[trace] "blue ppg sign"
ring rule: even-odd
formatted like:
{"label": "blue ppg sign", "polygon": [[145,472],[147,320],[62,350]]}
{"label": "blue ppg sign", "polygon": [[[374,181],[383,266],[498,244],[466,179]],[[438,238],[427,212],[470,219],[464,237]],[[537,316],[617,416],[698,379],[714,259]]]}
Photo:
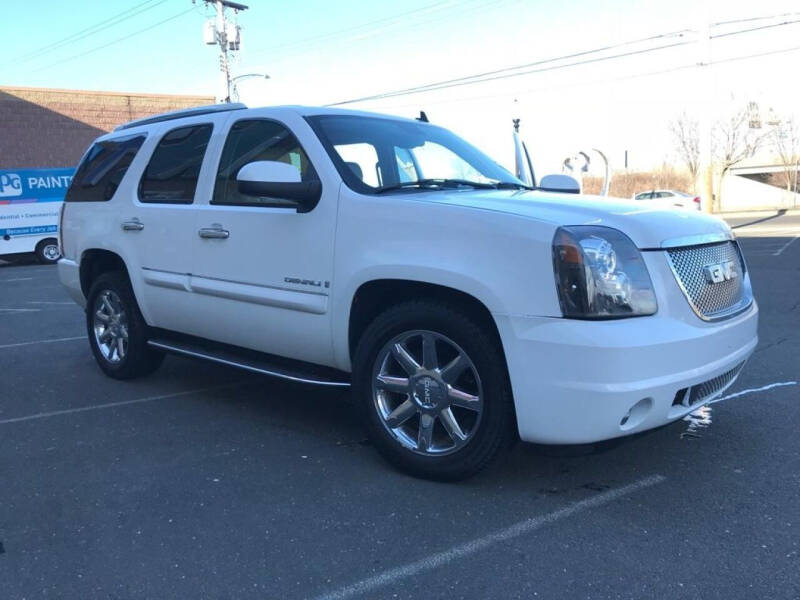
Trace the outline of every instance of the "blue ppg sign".
{"label": "blue ppg sign", "polygon": [[0,173],[0,197],[18,196],[22,194],[22,180],[18,173]]}
{"label": "blue ppg sign", "polygon": [[0,170],[0,255],[13,254],[36,251],[38,256],[45,248],[51,256],[58,232],[58,220],[60,207],[74,174],[74,168],[50,169]]}
{"label": "blue ppg sign", "polygon": [[62,201],[72,179],[74,168],[62,168],[60,169],[32,169],[8,171],[0,171],[0,204],[5,201],[16,202],[33,202]]}

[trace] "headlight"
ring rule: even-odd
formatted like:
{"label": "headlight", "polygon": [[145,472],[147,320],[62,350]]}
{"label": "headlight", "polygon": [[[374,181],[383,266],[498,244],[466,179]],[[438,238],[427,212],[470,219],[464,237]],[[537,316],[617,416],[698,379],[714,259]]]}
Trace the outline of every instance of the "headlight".
{"label": "headlight", "polygon": [[553,243],[553,256],[557,290],[564,317],[582,319],[604,319],[651,315],[657,311],[657,304],[649,274],[639,251],[628,237],[615,229],[595,226],[574,226],[558,228]]}

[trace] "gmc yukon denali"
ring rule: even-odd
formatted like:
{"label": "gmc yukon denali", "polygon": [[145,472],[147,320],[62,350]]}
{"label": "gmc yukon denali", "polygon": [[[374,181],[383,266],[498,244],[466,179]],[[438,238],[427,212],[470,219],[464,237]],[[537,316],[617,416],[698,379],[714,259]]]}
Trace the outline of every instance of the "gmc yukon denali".
{"label": "gmc yukon denali", "polygon": [[757,344],[757,309],[743,255],[727,224],[706,214],[645,207],[635,202],[548,191],[529,186],[452,132],[430,123],[361,112],[296,106],[251,109],[236,104],[192,109],[127,123],[94,141],[78,167],[61,213],[59,276],[72,297],[85,308],[89,344],[100,368],[112,378],[129,379],[153,372],[168,352],[295,380],[300,385],[350,386],[373,443],[392,464],[417,476],[447,480],[465,478],[482,469],[518,439],[545,444],[586,443],[624,436],[667,424],[708,403],[732,384]]}

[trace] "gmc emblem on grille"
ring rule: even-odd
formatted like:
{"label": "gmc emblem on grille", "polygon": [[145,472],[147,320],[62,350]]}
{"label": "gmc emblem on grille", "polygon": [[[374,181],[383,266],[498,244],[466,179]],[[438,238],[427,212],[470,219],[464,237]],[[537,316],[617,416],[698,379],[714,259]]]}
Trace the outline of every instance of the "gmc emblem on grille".
{"label": "gmc emblem on grille", "polygon": [[715,284],[730,280],[738,277],[735,262],[731,260],[704,266],[702,270],[706,279],[709,284]]}

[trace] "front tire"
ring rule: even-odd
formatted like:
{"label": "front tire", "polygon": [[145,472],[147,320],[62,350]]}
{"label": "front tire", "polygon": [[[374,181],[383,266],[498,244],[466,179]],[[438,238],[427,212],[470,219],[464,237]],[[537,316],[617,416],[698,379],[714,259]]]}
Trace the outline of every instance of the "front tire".
{"label": "front tire", "polygon": [[93,282],[87,300],[87,330],[91,348],[97,362],[103,372],[110,377],[122,380],[131,379],[152,373],[159,367],[164,358],[164,354],[147,346],[147,326],[140,312],[128,278],[122,272],[109,272],[101,275]]}
{"label": "front tire", "polygon": [[42,264],[49,265],[57,263],[61,257],[61,253],[56,239],[52,238],[48,238],[39,242],[34,250],[38,261]]}
{"label": "front tire", "polygon": [[407,302],[393,307],[381,314],[367,327],[356,350],[353,368],[354,395],[364,418],[369,436],[382,455],[399,469],[418,477],[446,481],[464,480],[482,470],[510,447],[517,438],[513,402],[503,354],[496,334],[468,313],[454,305],[433,301],[421,300]]}

